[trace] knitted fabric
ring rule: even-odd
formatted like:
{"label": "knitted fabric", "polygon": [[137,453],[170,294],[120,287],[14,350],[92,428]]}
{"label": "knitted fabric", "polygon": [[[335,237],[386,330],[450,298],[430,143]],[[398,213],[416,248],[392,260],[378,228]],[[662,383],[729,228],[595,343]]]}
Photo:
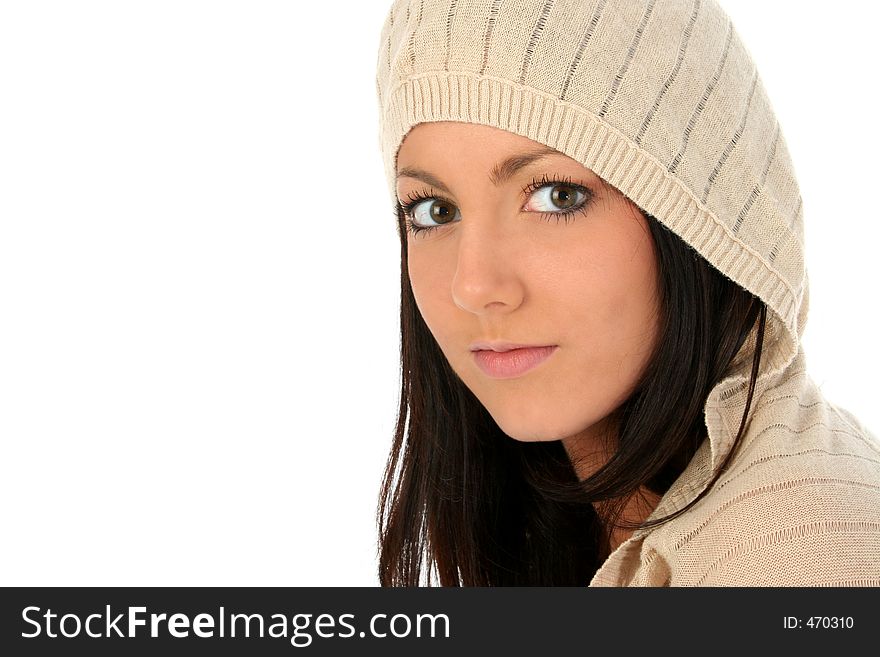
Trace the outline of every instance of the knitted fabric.
{"label": "knitted fabric", "polygon": [[[817,575],[812,579],[880,582],[880,466],[878,440],[849,414],[826,401],[806,374],[801,341],[807,317],[809,288],[804,260],[803,205],[783,134],[753,61],[725,12],[712,0],[396,0],[381,31],[376,83],[380,114],[380,145],[392,200],[396,202],[396,156],[402,140],[415,124],[433,121],[471,122],[500,128],[551,146],[594,172],[680,236],[719,271],[767,303],[768,321],[752,415],[743,449],[763,454],[776,470],[737,460],[750,474],[723,478],[716,492],[674,522],[652,531],[638,531],[609,558],[592,583],[711,583],[720,572],[741,573],[739,581],[773,577],[763,569],[755,572],[746,553],[767,556],[766,542],[781,558],[796,544],[805,549],[814,533],[820,543],[831,534],[845,546],[855,541],[874,552],[855,568],[859,573]],[[691,500],[732,447],[745,404],[756,335],[754,330],[728,373],[710,392],[704,410],[709,439],[651,516],[661,517]],[[754,526],[731,528],[727,542],[712,530],[717,521],[740,522],[730,508],[764,514],[767,497],[761,486],[777,486],[780,500],[803,506],[805,493],[824,496],[827,501],[806,515],[778,510],[777,524],[746,516]],[[843,522],[835,499],[860,496],[865,510],[845,514],[848,524],[806,529],[813,522]],[[686,570],[676,569],[685,546],[701,546]],[[644,543],[648,536],[673,542],[654,547],[650,560]],[[780,583],[798,581],[783,568]],[[649,576],[645,559],[661,569]],[[788,394],[788,402],[766,402]]]}

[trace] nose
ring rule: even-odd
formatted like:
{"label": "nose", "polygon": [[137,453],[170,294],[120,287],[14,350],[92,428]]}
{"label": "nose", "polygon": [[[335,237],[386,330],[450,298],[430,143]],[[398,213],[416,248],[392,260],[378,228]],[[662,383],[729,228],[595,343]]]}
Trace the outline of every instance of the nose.
{"label": "nose", "polygon": [[498,313],[507,314],[520,306],[524,297],[523,282],[518,269],[511,236],[505,237],[502,227],[496,223],[487,221],[469,221],[464,219],[459,227],[456,271],[452,283],[452,297],[457,306],[473,314],[482,315]]}

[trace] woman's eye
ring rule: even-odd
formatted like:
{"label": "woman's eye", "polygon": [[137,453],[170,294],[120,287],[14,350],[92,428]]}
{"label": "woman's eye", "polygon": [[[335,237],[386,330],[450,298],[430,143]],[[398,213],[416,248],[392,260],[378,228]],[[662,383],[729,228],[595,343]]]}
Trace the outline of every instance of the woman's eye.
{"label": "woman's eye", "polygon": [[413,206],[411,213],[417,226],[431,228],[444,225],[453,221],[457,213],[457,209],[455,205],[439,199],[432,199],[430,198]]}
{"label": "woman's eye", "polygon": [[565,212],[581,206],[587,195],[575,185],[567,184],[553,183],[544,185],[538,188],[531,194],[530,199],[536,199],[538,207],[531,208],[527,205],[525,209],[541,212]]}

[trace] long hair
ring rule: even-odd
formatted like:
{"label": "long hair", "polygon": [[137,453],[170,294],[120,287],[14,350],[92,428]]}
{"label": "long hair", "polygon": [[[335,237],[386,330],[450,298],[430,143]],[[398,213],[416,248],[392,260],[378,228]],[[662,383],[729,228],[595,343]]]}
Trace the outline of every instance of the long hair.
{"label": "long hair", "polygon": [[436,578],[441,586],[586,586],[608,553],[610,533],[617,524],[623,505],[643,487],[661,496],[680,475],[707,435],[702,411],[709,392],[724,375],[757,321],[758,327],[748,395],[738,434],[726,459],[702,494],[674,514],[638,526],[656,526],[684,512],[708,492],[729,462],[743,435],[757,377],[766,319],[766,304],[721,274],[674,233],[645,211],[658,263],[661,322],[657,346],[635,390],[613,414],[616,424],[614,449],[605,465],[581,482],[561,441],[520,442],[505,435],[475,396],[454,373],[418,311],[409,282],[404,214],[398,205],[396,212],[401,243],[401,390],[396,428],[384,475],[377,512],[379,536],[379,576],[382,586],[430,586]]}

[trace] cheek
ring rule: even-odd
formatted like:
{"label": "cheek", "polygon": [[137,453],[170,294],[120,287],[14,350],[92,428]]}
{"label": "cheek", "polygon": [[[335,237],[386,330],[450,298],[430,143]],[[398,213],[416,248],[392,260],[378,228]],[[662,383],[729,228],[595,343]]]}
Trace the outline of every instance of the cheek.
{"label": "cheek", "polygon": [[590,292],[590,297],[593,304],[593,315],[606,325],[626,334],[642,330],[649,318],[655,314],[657,297],[656,271],[652,264],[640,257],[622,257],[610,266],[598,280],[596,285]]}
{"label": "cheek", "polygon": [[599,316],[602,323],[598,330],[609,357],[609,365],[614,369],[608,374],[616,376],[625,386],[633,383],[639,376],[653,350],[659,329],[659,305],[656,264],[651,244],[645,241],[635,251],[631,248],[620,254],[615,264],[610,270],[614,274],[608,279],[604,299],[596,304],[603,312]]}
{"label": "cheek", "polygon": [[[556,298],[556,307],[572,318],[570,325],[574,328],[579,326],[618,331],[636,318],[650,313],[656,293],[656,275],[652,263],[644,261],[641,257],[630,257],[630,253],[615,253],[608,250],[597,250],[587,249],[582,251],[579,257],[563,261],[556,276],[548,281],[545,289]],[[571,267],[572,261],[580,261],[579,266]]]}
{"label": "cheek", "polygon": [[411,249],[408,252],[408,272],[414,299],[421,315],[426,324],[433,334],[441,344],[444,328],[448,323],[449,306],[444,300],[449,297],[449,280],[445,271],[443,263],[436,258],[430,258]]}

